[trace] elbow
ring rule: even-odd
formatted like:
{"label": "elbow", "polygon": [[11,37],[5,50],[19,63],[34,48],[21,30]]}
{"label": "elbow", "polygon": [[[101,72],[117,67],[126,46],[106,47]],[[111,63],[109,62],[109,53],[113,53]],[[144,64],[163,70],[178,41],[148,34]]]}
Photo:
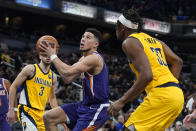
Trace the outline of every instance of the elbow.
{"label": "elbow", "polygon": [[63,78],[63,80],[65,83],[66,84],[70,84],[72,81],[71,80],[67,78]]}
{"label": "elbow", "polygon": [[147,72],[149,73],[145,73],[143,76],[143,79],[145,83],[148,83],[152,81],[153,80],[153,76],[152,72]]}
{"label": "elbow", "polygon": [[153,80],[153,74],[151,74],[146,77],[146,81],[149,83],[150,82]]}
{"label": "elbow", "polygon": [[67,80],[63,81],[66,83],[64,84],[69,84],[73,81]]}
{"label": "elbow", "polygon": [[69,84],[73,81],[68,77],[63,77],[63,82],[64,80],[65,84]]}
{"label": "elbow", "polygon": [[68,84],[72,81],[68,78],[72,75],[67,71],[63,71],[65,72],[62,72],[61,76],[66,84]]}
{"label": "elbow", "polygon": [[178,64],[182,66],[183,65],[183,61],[180,57],[178,60]]}
{"label": "elbow", "polygon": [[66,70],[64,70],[61,74],[62,77],[66,77],[69,76],[69,72]]}
{"label": "elbow", "polygon": [[173,60],[172,59],[171,65],[177,65],[182,66],[183,64],[183,60],[179,57],[177,58]]}

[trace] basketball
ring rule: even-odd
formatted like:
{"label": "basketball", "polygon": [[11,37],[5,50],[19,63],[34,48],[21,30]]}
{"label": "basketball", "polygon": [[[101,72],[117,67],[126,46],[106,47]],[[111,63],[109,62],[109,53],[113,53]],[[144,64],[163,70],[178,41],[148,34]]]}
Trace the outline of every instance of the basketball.
{"label": "basketball", "polygon": [[57,39],[52,36],[46,35],[41,37],[40,37],[37,42],[36,45],[36,49],[39,54],[41,50],[40,49],[40,43],[45,44],[48,46],[48,43],[53,49],[56,44],[56,51],[58,54],[59,45],[57,40],[55,40]]}

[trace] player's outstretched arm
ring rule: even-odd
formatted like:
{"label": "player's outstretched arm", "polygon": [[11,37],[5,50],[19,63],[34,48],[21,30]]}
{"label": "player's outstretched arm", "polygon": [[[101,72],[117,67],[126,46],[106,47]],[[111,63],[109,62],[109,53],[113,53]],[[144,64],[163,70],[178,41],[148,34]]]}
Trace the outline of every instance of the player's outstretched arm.
{"label": "player's outstretched arm", "polygon": [[165,56],[167,63],[171,64],[171,71],[174,76],[178,79],[179,76],[182,68],[183,63],[182,59],[173,52],[164,42],[161,42]]}
{"label": "player's outstretched arm", "polygon": [[27,66],[23,68],[23,69],[16,78],[10,87],[9,94],[9,110],[7,116],[7,120],[10,124],[11,123],[15,121],[14,104],[14,100],[15,102],[17,88],[28,78],[32,77],[34,73],[34,69],[35,70],[33,65],[27,65]]}
{"label": "player's outstretched arm", "polygon": [[[71,66],[67,64],[62,62],[56,55],[56,46],[53,48],[50,47],[52,46],[47,46],[43,44],[40,44],[40,49],[43,50],[39,53],[42,55],[45,55],[49,57],[54,64],[58,72],[66,83],[70,83],[71,82],[77,78],[82,74],[80,73],[86,72],[93,68],[94,67],[99,65],[100,60],[100,56],[93,54],[83,58],[83,59]],[[101,63],[103,64],[102,61]]]}
{"label": "player's outstretched arm", "polygon": [[100,57],[98,55],[92,54],[93,55],[89,55],[85,57],[81,60],[71,66],[68,65],[64,63],[57,58],[56,60],[55,58],[53,62],[59,73],[63,79],[66,83],[69,83],[76,79],[77,77],[81,75],[81,73],[90,71],[93,68],[99,65],[100,63],[99,64],[100,60]]}
{"label": "player's outstretched arm", "polygon": [[118,100],[111,105],[108,109],[108,113],[111,115],[115,114],[113,113],[120,110],[127,102],[131,101],[144,91],[144,90],[146,86],[153,78],[153,76],[150,64],[146,55],[141,44],[137,39],[133,38],[129,38],[123,42],[122,48],[127,57],[131,60],[133,65],[135,68],[139,73],[139,75],[136,81],[132,87]]}

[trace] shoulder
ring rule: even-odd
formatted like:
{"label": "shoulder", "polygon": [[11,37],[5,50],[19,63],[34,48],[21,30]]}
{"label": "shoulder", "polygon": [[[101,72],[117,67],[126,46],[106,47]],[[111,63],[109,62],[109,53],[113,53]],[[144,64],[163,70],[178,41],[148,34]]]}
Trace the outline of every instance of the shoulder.
{"label": "shoulder", "polygon": [[22,73],[32,76],[30,75],[34,75],[35,71],[35,66],[32,64],[26,66],[22,69],[21,73]]}
{"label": "shoulder", "polygon": [[93,55],[95,59],[103,59],[101,54],[99,53],[95,53],[91,54]]}
{"label": "shoulder", "polygon": [[84,58],[84,56],[82,56],[79,60],[79,62],[83,60]]}
{"label": "shoulder", "polygon": [[93,54],[87,56],[82,59],[83,62],[86,62],[94,64],[98,63],[101,59],[101,56],[97,54],[93,53]]}
{"label": "shoulder", "polygon": [[129,50],[133,48],[131,47],[139,47],[143,48],[143,45],[142,44],[137,38],[133,37],[129,37],[123,41],[122,45],[122,49],[125,50]]}
{"label": "shoulder", "polygon": [[5,85],[10,85],[11,84],[9,80],[7,79],[2,78],[3,81]]}
{"label": "shoulder", "polygon": [[28,64],[30,65],[26,65],[23,69],[23,70],[27,70],[34,71],[35,70],[35,66],[32,64]]}
{"label": "shoulder", "polygon": [[6,79],[2,78],[3,84],[5,88],[9,91],[9,88],[11,85],[10,81]]}
{"label": "shoulder", "polygon": [[133,45],[134,44],[138,44],[139,46],[143,46],[142,45],[139,39],[138,39],[134,37],[129,37],[127,38],[123,41],[122,46],[126,46],[132,44]]}

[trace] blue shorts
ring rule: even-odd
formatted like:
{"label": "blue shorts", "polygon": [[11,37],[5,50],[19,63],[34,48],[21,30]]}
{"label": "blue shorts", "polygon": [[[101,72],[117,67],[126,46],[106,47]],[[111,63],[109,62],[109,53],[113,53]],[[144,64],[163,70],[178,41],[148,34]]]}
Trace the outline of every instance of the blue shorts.
{"label": "blue shorts", "polygon": [[103,125],[107,120],[109,117],[107,113],[107,108],[109,105],[109,103],[95,105],[87,106],[83,105],[80,103],[69,103],[71,104],[66,104],[61,106],[61,107],[67,115],[68,119],[67,120],[67,125],[71,130],[75,131],[90,130],[94,131],[98,129],[103,126]]}
{"label": "blue shorts", "polygon": [[11,131],[11,128],[9,124],[7,123],[6,118],[6,114],[2,114],[4,115],[0,115],[0,131]]}

